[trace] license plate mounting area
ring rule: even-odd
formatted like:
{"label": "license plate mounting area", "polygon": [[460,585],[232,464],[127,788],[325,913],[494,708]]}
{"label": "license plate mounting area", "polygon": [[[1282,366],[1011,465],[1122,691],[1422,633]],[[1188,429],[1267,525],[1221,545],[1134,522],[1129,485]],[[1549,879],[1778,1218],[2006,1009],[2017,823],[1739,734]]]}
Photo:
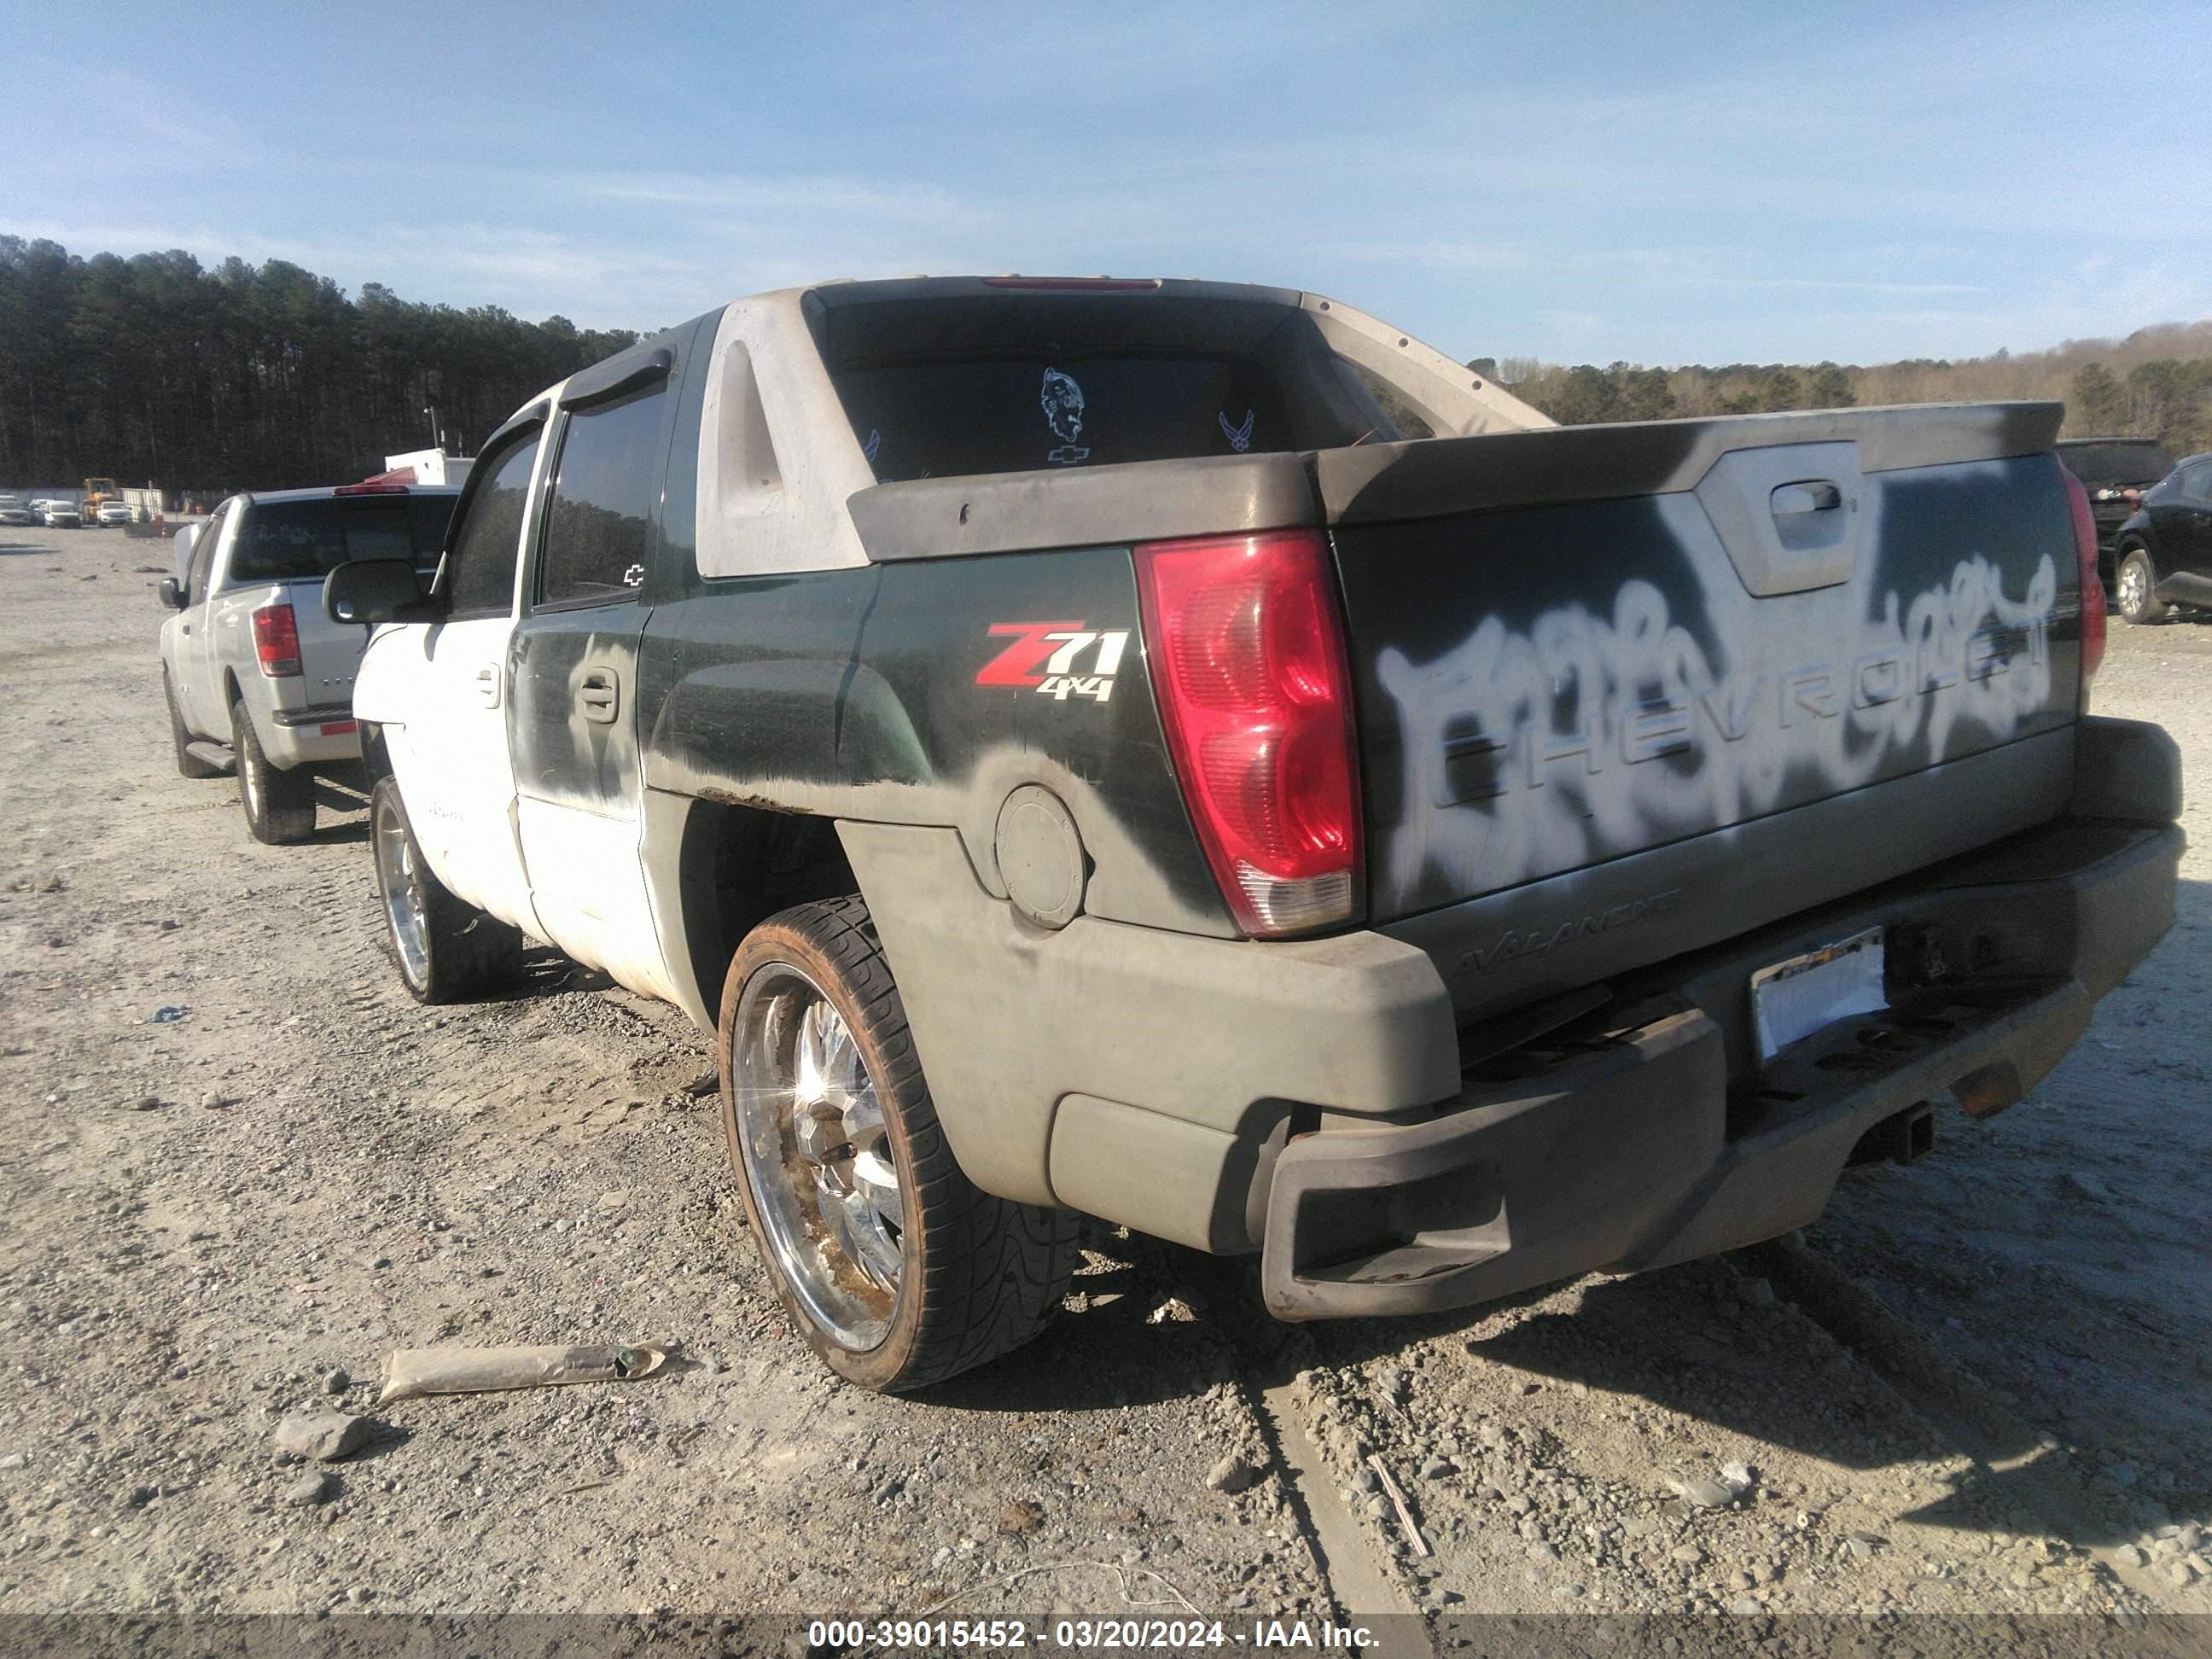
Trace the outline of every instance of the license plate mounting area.
{"label": "license plate mounting area", "polygon": [[1842,1019],[1887,1010],[1885,931],[1876,926],[1760,969],[1751,974],[1749,983],[1754,1027],[1762,1062],[1771,1059],[1783,1048]]}

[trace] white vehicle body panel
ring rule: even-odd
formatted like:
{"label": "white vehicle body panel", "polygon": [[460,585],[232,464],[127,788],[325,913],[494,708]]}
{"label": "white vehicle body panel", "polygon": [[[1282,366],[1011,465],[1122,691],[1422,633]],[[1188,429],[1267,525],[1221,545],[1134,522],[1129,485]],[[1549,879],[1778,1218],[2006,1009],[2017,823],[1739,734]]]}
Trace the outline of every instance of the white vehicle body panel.
{"label": "white vehicle body panel", "polygon": [[532,905],[515,825],[515,794],[506,724],[507,653],[514,621],[511,615],[381,629],[362,662],[356,696],[356,715],[381,724],[386,747],[417,842],[440,880],[465,901],[543,937]]}
{"label": "white vehicle body panel", "polygon": [[533,904],[546,937],[574,958],[599,968],[631,990],[664,1000],[678,1000],[672,976],[666,966],[646,884],[640,820],[634,809],[625,816],[605,815],[523,796],[518,801],[519,827],[530,876]]}
{"label": "white vehicle body panel", "polygon": [[[379,628],[356,672],[353,702],[357,719],[378,724],[416,842],[438,879],[464,901],[543,939],[547,935],[534,910],[519,832],[514,769],[507,731],[511,644],[523,572],[520,556],[507,614]],[[526,544],[544,484],[548,447],[540,440],[519,537]],[[445,544],[451,550],[460,525],[457,517]]]}
{"label": "white vehicle body panel", "polygon": [[[179,671],[179,694],[187,724],[196,734],[228,742],[230,735],[228,713],[222,694],[221,667],[213,647],[216,631],[209,614],[206,593],[173,620],[179,636],[175,662]],[[207,567],[209,592],[212,592],[226,568],[230,544],[234,542],[240,515],[234,506],[224,510],[202,531],[201,542],[212,534],[216,539]]]}

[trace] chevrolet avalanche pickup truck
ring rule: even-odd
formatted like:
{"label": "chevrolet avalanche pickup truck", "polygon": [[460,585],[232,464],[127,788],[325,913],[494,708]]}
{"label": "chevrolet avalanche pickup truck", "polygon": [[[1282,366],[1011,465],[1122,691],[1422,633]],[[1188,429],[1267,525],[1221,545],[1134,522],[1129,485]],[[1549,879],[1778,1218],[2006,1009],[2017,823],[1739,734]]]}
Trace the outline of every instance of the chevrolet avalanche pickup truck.
{"label": "chevrolet avalanche pickup truck", "polygon": [[2055,404],[1869,409],[1562,429],[1412,337],[1312,294],[1188,282],[975,278],[826,284],[737,301],[550,387],[484,446],[428,590],[405,561],[342,566],[324,591],[333,619],[375,625],[356,684],[382,917],[406,985],[428,1002],[481,990],[535,937],[684,1010],[717,1040],[729,1150],[757,1240],[795,1325],[839,1374],[872,1389],[911,1389],[1007,1352],[1037,1331],[1062,1294],[1079,1212],[1203,1250],[1256,1254],[1265,1305],[1290,1320],[1460,1307],[1584,1272],[1643,1270],[1771,1237],[1816,1217],[1848,1163],[1923,1152],[1939,1097],[1985,1116],[2035,1085],[2171,923],[2179,852],[2178,752],[2161,730],[2085,713],[2106,629],[2088,504],[2054,455]]}
{"label": "chevrolet avalanche pickup truck", "polygon": [[349,701],[362,641],[359,631],[325,622],[318,600],[325,576],[349,558],[392,556],[433,569],[458,491],[353,485],[243,494],[225,500],[189,546],[181,574],[159,583],[161,599],[175,611],[160,632],[164,686],[178,769],[186,778],[208,778],[234,770],[249,830],[267,844],[301,841],[316,828],[316,771],[356,760],[360,750]]}

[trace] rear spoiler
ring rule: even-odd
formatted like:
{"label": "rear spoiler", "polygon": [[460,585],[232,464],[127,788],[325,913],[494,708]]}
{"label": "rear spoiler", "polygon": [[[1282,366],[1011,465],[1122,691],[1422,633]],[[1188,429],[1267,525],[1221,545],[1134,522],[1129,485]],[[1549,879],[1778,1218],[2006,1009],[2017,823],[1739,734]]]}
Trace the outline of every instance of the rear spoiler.
{"label": "rear spoiler", "polygon": [[1722,456],[1733,451],[1828,442],[1855,442],[1862,474],[1991,460],[2051,451],[2064,415],[2062,403],[2024,402],[1909,405],[1555,428],[1545,430],[1334,448],[1314,456],[1317,487],[1330,524],[1390,522],[1470,512],[1676,493],[1695,489]]}
{"label": "rear spoiler", "polygon": [[2023,402],[1893,406],[1571,427],[1345,447],[1315,452],[1218,457],[880,483],[853,493],[846,505],[872,562],[1099,545],[1309,526],[1383,522],[1462,513],[1690,491],[1729,452],[1842,441],[1856,444],[1863,473],[1998,459],[2051,451],[2064,415],[2061,403]]}

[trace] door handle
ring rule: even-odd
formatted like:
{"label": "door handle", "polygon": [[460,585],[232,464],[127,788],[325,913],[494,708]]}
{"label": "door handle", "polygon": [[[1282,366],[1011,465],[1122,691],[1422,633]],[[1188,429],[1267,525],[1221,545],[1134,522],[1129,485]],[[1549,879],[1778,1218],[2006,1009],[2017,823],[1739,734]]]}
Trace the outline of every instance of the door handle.
{"label": "door handle", "polygon": [[616,720],[619,704],[618,679],[613,670],[596,667],[587,672],[582,680],[579,694],[579,702],[587,720],[596,723],[611,723]]}
{"label": "door handle", "polygon": [[475,669],[473,678],[481,707],[496,709],[500,705],[500,671],[496,665],[483,665]]}

